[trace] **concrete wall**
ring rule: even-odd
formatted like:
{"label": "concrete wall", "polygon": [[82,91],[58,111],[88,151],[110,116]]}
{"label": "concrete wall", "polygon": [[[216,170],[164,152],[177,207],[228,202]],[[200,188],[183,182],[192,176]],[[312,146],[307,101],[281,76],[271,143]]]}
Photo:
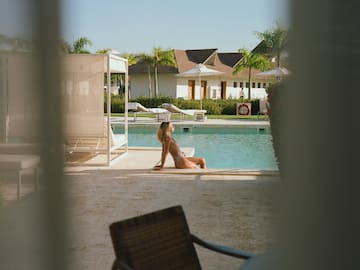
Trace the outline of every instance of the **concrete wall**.
{"label": "concrete wall", "polygon": [[[191,80],[195,80],[195,99],[200,99],[200,91],[199,82],[198,78],[178,78],[176,91],[177,97],[181,97],[185,99],[188,99],[188,81]],[[202,78],[201,77],[201,81],[206,81],[207,85],[207,93],[208,98],[220,98],[220,82],[218,79]]]}
{"label": "concrete wall", "polygon": [[[174,74],[160,74],[158,83],[159,87],[159,94],[172,97],[188,99],[188,80],[195,80],[195,99],[200,99],[200,91],[198,78],[182,78],[178,77]],[[135,98],[141,96],[149,96],[148,89],[148,74],[140,74],[138,75],[131,75],[130,79],[131,83],[131,98]],[[241,91],[240,82],[242,82],[243,86],[244,97],[248,98],[248,88],[245,89],[246,81],[236,81],[238,86],[234,88],[234,80],[226,80],[226,99],[238,99],[241,95]],[[221,98],[221,80],[213,78],[208,78],[204,77],[200,79],[207,82],[207,96],[211,99],[217,99]],[[256,81],[256,88],[251,88],[251,98],[263,98],[267,96],[266,91],[264,87],[257,88],[259,82],[261,87],[265,81]],[[152,95],[155,95],[154,81],[152,76]],[[265,85],[269,85],[267,81]]]}
{"label": "concrete wall", "polygon": [[[267,94],[265,88],[251,88],[251,98],[259,98],[259,99],[267,97]],[[231,98],[235,99],[240,98],[240,96],[241,88],[235,88],[231,87],[227,89],[227,98],[229,99]],[[249,93],[249,89],[247,88],[243,88],[244,98],[248,98]]]}
{"label": "concrete wall", "polygon": [[[244,94],[244,98],[248,98],[248,95],[249,89],[245,87],[247,82],[248,81],[242,80],[227,80],[227,98],[231,98],[235,99],[240,98],[241,94],[241,90],[242,88]],[[262,99],[260,98],[265,98],[267,95],[265,87],[269,87],[269,82],[264,80],[252,80],[252,83],[255,82],[255,88],[251,87],[251,98],[257,98]],[[236,82],[236,87],[234,87],[234,82]]]}

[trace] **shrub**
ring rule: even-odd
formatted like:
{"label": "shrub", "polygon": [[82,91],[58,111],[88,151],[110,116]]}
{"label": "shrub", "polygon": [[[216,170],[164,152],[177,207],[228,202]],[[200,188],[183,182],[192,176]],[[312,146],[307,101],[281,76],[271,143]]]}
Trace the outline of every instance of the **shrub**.
{"label": "shrub", "polygon": [[153,98],[147,97],[140,97],[133,99],[130,100],[133,102],[138,102],[142,104],[144,106],[148,108],[154,108],[164,103],[174,103],[174,98],[167,96],[160,96],[158,97],[151,97]]}
{"label": "shrub", "polygon": [[202,108],[205,110],[207,110],[207,114],[212,115],[218,115],[222,114],[222,100],[218,100],[204,99],[202,103],[203,104]]}
{"label": "shrub", "polygon": [[260,109],[260,104],[259,99],[254,99],[252,100],[251,101],[251,114],[253,115],[257,115],[259,113]]}
{"label": "shrub", "polygon": [[112,96],[111,105],[111,111],[114,112],[120,113],[125,111],[125,99],[120,97],[121,96]]}
{"label": "shrub", "polygon": [[222,107],[222,114],[229,115],[236,115],[237,102],[238,103],[241,101],[237,100],[226,100],[228,101],[224,101]]}
{"label": "shrub", "polygon": [[[144,106],[148,108],[155,108],[159,107],[162,103],[171,103],[178,107],[182,109],[200,109],[200,100],[186,100],[182,98],[175,98],[167,96],[161,96],[159,97],[139,97],[128,100],[131,102],[139,102]],[[202,99],[202,109],[207,110],[207,114],[212,115],[236,115],[236,109],[237,103],[244,102],[250,102],[245,99],[230,99],[226,100],[216,99]],[[117,95],[112,95],[111,102],[111,109],[113,113],[124,113],[125,105],[125,98],[121,96]],[[252,114],[255,115],[259,112],[259,100],[255,99],[251,100],[252,106]],[[108,111],[107,110],[106,101],[107,101],[105,92],[104,97],[104,112]]]}
{"label": "shrub", "polygon": [[186,100],[182,98],[179,98],[175,100],[173,104],[178,107],[182,109],[200,109],[200,101],[198,100]]}
{"label": "shrub", "polygon": [[[114,113],[123,113],[125,109],[125,98],[122,97],[118,95],[113,95],[112,93],[111,98],[111,111]],[[107,95],[105,92],[104,97],[104,111],[106,114],[107,110]]]}

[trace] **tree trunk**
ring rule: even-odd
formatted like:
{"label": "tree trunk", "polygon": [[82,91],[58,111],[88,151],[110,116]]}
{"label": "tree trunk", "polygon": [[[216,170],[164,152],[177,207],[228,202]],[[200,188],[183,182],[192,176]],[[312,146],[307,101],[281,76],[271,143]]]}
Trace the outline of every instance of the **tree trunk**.
{"label": "tree trunk", "polygon": [[251,100],[251,69],[253,68],[249,67],[248,82],[249,86],[248,95],[248,99]]}
{"label": "tree trunk", "polygon": [[148,83],[149,83],[148,85],[149,97],[152,97],[152,93],[151,80],[151,69],[149,64],[148,69]]}
{"label": "tree trunk", "polygon": [[157,97],[159,96],[158,81],[158,77],[157,66],[155,63],[154,70],[154,75],[155,91],[155,96]]}

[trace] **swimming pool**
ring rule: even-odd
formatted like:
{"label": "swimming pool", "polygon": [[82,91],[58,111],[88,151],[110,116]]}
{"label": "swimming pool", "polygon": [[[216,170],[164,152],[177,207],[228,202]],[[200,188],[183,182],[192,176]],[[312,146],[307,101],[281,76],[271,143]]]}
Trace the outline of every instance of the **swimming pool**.
{"label": "swimming pool", "polygon": [[[208,168],[215,169],[239,169],[276,170],[278,169],[273,149],[271,138],[271,132],[269,127],[263,127],[213,126],[188,126],[175,124],[175,131],[172,135],[181,147],[195,147],[195,156],[200,156],[206,158]],[[156,137],[157,126],[130,125],[129,128],[129,146],[161,147]],[[114,133],[122,132],[121,127],[115,127]]]}

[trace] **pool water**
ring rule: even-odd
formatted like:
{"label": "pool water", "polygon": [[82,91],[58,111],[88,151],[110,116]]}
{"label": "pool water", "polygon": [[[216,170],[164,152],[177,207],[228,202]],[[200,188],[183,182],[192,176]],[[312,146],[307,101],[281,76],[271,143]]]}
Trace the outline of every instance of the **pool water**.
{"label": "pool water", "polygon": [[[272,145],[271,132],[269,127],[248,127],[196,126],[190,127],[175,125],[175,131],[172,135],[181,147],[195,147],[195,156],[206,158],[208,168],[219,169],[237,169],[276,170],[278,169]],[[129,146],[162,147],[156,137],[156,133],[157,127],[151,126],[129,126]],[[120,129],[115,129],[114,132],[124,132]]]}

